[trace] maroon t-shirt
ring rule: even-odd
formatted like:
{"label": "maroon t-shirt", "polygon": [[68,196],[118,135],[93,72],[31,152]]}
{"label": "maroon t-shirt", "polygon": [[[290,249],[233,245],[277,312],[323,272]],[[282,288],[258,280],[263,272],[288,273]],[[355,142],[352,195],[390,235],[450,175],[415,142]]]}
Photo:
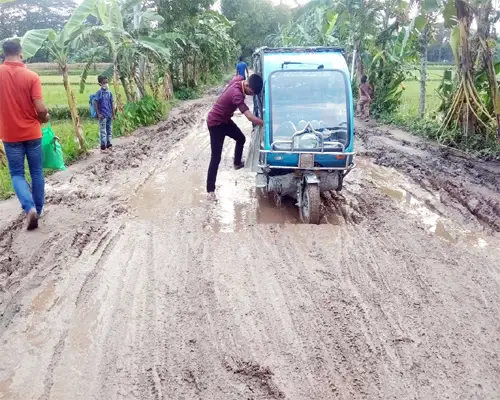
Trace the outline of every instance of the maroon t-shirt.
{"label": "maroon t-shirt", "polygon": [[246,96],[243,91],[242,84],[244,80],[241,76],[236,76],[228,85],[226,89],[219,98],[208,115],[207,122],[208,126],[211,127],[228,123],[233,115],[234,111],[238,108],[242,114],[249,110],[248,106],[245,103]]}

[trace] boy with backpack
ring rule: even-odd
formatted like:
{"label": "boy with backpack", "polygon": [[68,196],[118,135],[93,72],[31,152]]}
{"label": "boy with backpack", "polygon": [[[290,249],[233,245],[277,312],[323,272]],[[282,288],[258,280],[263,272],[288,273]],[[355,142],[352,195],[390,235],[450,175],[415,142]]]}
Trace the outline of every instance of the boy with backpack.
{"label": "boy with backpack", "polygon": [[111,138],[112,140],[112,122],[115,118],[115,112],[113,96],[109,88],[107,76],[101,75],[98,78],[98,82],[100,86],[100,90],[95,94],[93,100],[91,98],[91,102],[94,106],[96,115],[99,121],[101,153],[106,153],[112,149]]}

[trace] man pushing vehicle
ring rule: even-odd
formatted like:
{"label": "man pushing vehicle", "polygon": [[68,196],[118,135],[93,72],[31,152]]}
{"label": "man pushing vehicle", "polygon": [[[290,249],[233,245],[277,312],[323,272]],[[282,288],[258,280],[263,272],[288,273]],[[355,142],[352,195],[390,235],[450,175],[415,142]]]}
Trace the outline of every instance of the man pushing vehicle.
{"label": "man pushing vehicle", "polygon": [[263,81],[261,76],[257,74],[253,74],[246,80],[240,76],[236,76],[228,85],[211,110],[208,115],[207,122],[210,135],[211,147],[211,157],[207,179],[207,190],[209,199],[215,199],[215,186],[218,169],[221,160],[221,156],[225,137],[227,136],[236,141],[234,157],[234,168],[238,170],[243,167],[242,156],[244,145],[246,140],[244,135],[231,118],[237,108],[252,123],[259,126],[263,126],[263,120],[253,115],[245,103],[246,96],[253,96],[261,93],[263,85]]}

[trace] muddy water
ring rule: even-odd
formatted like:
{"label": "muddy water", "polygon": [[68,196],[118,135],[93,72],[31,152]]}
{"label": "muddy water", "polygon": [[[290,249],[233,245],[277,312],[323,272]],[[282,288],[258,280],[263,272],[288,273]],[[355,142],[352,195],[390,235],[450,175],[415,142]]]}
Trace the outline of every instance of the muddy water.
{"label": "muddy water", "polygon": [[[10,254],[2,269],[0,399],[412,399],[471,398],[492,399],[499,398],[500,282],[500,242],[495,230],[465,206],[472,203],[454,201],[449,192],[429,184],[404,168],[381,167],[380,150],[393,154],[409,145],[398,143],[401,133],[378,140],[366,132],[357,144],[365,149],[356,169],[347,177],[343,193],[325,193],[322,198],[323,220],[319,226],[301,225],[294,201],[285,199],[279,206],[254,188],[254,177],[247,170],[231,170],[233,143],[226,141],[217,184],[218,202],[207,202],[204,187],[210,146],[203,118],[212,99],[206,99],[173,113],[172,121],[125,144],[108,158],[90,161],[70,176],[51,177],[48,211],[43,223],[50,228],[50,237],[32,242],[14,220],[10,233],[0,235],[0,243]],[[425,149],[417,148],[404,154],[427,157]],[[248,135],[251,126],[238,116],[237,122]],[[57,224],[59,220],[72,222],[71,230]],[[484,204],[492,204],[497,198],[484,198]],[[72,186],[71,195],[61,189]]]}

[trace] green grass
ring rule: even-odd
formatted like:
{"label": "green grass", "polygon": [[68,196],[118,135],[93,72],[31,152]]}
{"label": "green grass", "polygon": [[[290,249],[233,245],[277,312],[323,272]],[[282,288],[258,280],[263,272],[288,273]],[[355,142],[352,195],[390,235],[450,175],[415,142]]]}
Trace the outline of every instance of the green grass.
{"label": "green grass", "polygon": [[[403,85],[405,89],[403,93],[401,105],[397,113],[402,117],[408,116],[409,117],[416,117],[418,114],[420,91],[420,82],[416,81],[405,81]],[[433,114],[438,108],[440,103],[440,99],[436,91],[440,83],[437,81],[427,81],[426,104],[426,115],[429,116]]]}
{"label": "green grass", "polygon": [[[56,136],[59,137],[63,151],[65,164],[68,164],[75,161],[79,155],[79,146],[75,138],[73,127],[71,121],[56,121],[51,123],[52,128]],[[88,148],[94,148],[98,146],[99,142],[99,129],[97,121],[93,120],[84,120],[83,123],[86,141]],[[0,165],[0,200],[6,199],[12,196],[14,192],[12,187],[11,180],[7,165]],[[26,175],[29,181],[29,171],[26,164]],[[50,173],[50,171],[46,171],[46,173]]]}
{"label": "green grass", "polygon": [[[43,94],[45,103],[48,107],[61,106],[61,107],[68,106],[66,93],[64,87],[61,82],[61,85],[47,85],[43,86]],[[96,84],[87,84],[83,93],[80,92],[78,87],[73,86],[73,90],[75,95],[76,101],[78,106],[87,105],[89,101],[90,94],[95,93],[100,87]],[[123,100],[125,98],[125,94],[122,87],[120,87],[120,91]],[[113,88],[110,89],[114,92]]]}
{"label": "green grass", "polygon": [[[58,84],[63,85],[63,80],[62,76],[58,75],[60,76],[41,76],[42,85],[45,84]],[[92,85],[97,85],[97,75],[89,75],[86,80],[87,84]],[[80,76],[70,75],[69,77],[69,81],[70,83],[75,85],[79,84],[81,79]]]}
{"label": "green grass", "polygon": [[[79,147],[74,135],[74,130],[70,120],[59,120],[50,122],[55,135],[59,137],[63,151],[65,163],[69,164],[77,160],[79,156]],[[67,97],[62,82],[62,76],[41,76],[45,102],[50,107],[67,107]],[[99,141],[99,130],[97,120],[86,119],[82,121],[85,134],[86,143],[88,148],[94,148],[98,147]],[[87,84],[83,94],[79,93],[78,87],[73,86],[78,106],[88,106],[89,95],[98,90],[97,80],[97,76],[89,76],[87,80]],[[13,191],[7,165],[0,160],[0,200],[9,198],[13,195]],[[195,93],[200,96],[202,89],[208,87],[225,82],[230,78],[230,74],[229,75],[215,76],[205,85],[200,87]],[[166,103],[163,111],[167,114],[176,101]],[[73,85],[79,83],[80,76],[70,76],[70,81]],[[113,129],[113,137],[119,137],[118,129]],[[124,101],[125,95],[122,88],[120,88]],[[118,119],[115,124],[115,128],[117,128]],[[60,85],[56,84],[60,81]],[[27,176],[29,179],[29,172]]]}
{"label": "green grass", "polygon": [[0,164],[0,200],[3,200],[8,198],[12,196],[13,195],[13,191],[11,183],[11,180],[9,172],[7,165],[4,165]]}

